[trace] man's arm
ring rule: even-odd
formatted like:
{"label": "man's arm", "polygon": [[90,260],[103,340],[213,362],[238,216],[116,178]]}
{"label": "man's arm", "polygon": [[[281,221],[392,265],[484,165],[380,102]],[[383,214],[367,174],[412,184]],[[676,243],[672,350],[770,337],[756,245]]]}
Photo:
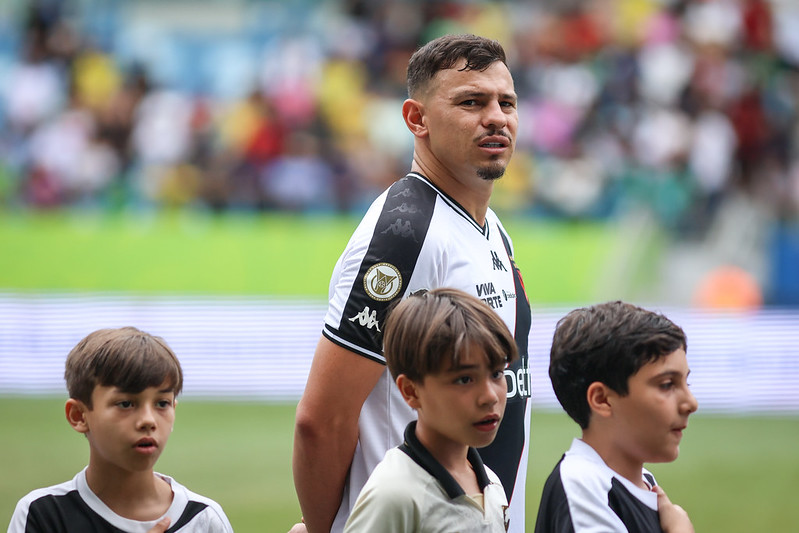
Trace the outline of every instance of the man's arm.
{"label": "man's arm", "polygon": [[322,337],[317,346],[304,393],[298,405],[296,413],[293,458],[293,471],[295,488],[308,532],[313,533],[328,533],[341,502],[346,477],[350,467],[358,438],[358,421],[362,405],[384,371],[385,366],[347,350]]}

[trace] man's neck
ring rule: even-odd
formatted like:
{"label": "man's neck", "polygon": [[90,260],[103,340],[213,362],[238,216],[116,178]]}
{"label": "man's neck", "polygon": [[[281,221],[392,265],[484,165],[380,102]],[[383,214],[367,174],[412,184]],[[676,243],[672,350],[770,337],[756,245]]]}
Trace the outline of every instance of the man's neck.
{"label": "man's neck", "polygon": [[475,220],[482,227],[485,223],[485,219],[494,183],[485,179],[480,182],[482,186],[478,189],[465,185],[464,181],[459,180],[447,172],[422,164],[415,156],[410,170],[422,174],[441,190],[461,205]]}

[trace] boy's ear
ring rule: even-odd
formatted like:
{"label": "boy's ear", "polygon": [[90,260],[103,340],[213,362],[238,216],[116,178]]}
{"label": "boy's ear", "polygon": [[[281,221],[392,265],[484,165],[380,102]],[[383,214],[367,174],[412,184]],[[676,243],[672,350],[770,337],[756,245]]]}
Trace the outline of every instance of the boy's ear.
{"label": "boy's ear", "polygon": [[609,417],[612,413],[612,408],[610,398],[614,392],[608,386],[601,382],[592,382],[587,389],[586,398],[591,412],[603,417]]}
{"label": "boy's ear", "polygon": [[404,374],[400,374],[396,379],[396,383],[406,403],[413,409],[418,410],[420,406],[417,388],[417,384]]}
{"label": "boy's ear", "polygon": [[75,430],[81,433],[87,433],[89,429],[85,417],[85,413],[89,410],[85,404],[82,401],[71,398],[66,401],[65,408],[66,419]]}
{"label": "boy's ear", "polygon": [[412,99],[408,99],[404,101],[402,108],[402,115],[406,125],[413,135],[417,137],[422,137],[426,136],[428,132],[425,120],[424,119],[424,107],[422,103],[417,100]]}

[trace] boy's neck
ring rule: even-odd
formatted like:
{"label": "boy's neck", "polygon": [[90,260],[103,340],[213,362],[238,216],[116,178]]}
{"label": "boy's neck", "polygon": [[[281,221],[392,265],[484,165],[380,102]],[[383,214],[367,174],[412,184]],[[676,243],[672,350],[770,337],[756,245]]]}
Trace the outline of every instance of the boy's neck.
{"label": "boy's neck", "polygon": [[592,432],[589,430],[583,430],[582,440],[593,448],[609,468],[638,487],[644,489],[649,489],[643,479],[643,463],[632,458],[613,442],[602,438],[600,432]]}
{"label": "boy's neck", "polygon": [[419,441],[430,453],[449,473],[468,495],[481,493],[476,475],[468,458],[468,445],[441,438],[436,434],[425,427],[423,423],[417,422],[415,434]]}
{"label": "boy's neck", "polygon": [[86,471],[86,481],[92,492],[106,505],[117,514],[128,519],[140,521],[148,521],[157,519],[163,516],[169,508],[172,502],[173,495],[171,487],[165,480],[155,475],[153,471],[132,472],[107,466],[102,466],[90,463]]}

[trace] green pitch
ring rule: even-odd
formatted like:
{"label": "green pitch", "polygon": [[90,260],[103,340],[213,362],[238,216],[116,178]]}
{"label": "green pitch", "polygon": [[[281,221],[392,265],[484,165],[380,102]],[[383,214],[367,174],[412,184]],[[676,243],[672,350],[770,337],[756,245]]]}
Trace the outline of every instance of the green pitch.
{"label": "green pitch", "polygon": [[[31,290],[126,291],[168,293],[243,294],[326,297],[331,272],[358,220],[352,217],[230,214],[218,216],[187,211],[132,215],[118,214],[73,214],[66,212],[13,214],[0,212],[0,289]],[[619,262],[640,263],[642,259],[618,252],[632,237],[618,228],[594,223],[556,223],[512,218],[505,223],[514,240],[515,257],[524,274],[527,291],[534,305],[574,303],[627,296],[614,291],[612,276]],[[647,239],[654,247],[636,249],[638,254],[656,255],[658,239]],[[633,289],[631,276],[625,276],[625,294]]]}
{"label": "green pitch", "polygon": [[[799,434],[799,422],[796,418],[760,417],[722,417],[699,415],[693,417],[684,439],[680,458],[672,464],[649,465],[672,499],[689,511],[697,531],[736,533],[792,531],[796,528],[793,493],[799,482],[799,457],[795,452]],[[293,434],[294,406],[202,401],[184,398],[178,405],[175,431],[157,467],[197,492],[212,497],[224,507],[237,533],[286,532],[300,515],[292,482],[290,459]],[[3,429],[0,454],[4,459],[3,474],[0,478],[0,521],[9,521],[16,500],[32,489],[68,480],[87,463],[87,445],[83,436],[74,432],[64,420],[62,399],[0,398],[0,425]],[[577,426],[562,413],[534,412],[528,487],[528,531],[532,531],[541,490],[545,478],[577,432]]]}

